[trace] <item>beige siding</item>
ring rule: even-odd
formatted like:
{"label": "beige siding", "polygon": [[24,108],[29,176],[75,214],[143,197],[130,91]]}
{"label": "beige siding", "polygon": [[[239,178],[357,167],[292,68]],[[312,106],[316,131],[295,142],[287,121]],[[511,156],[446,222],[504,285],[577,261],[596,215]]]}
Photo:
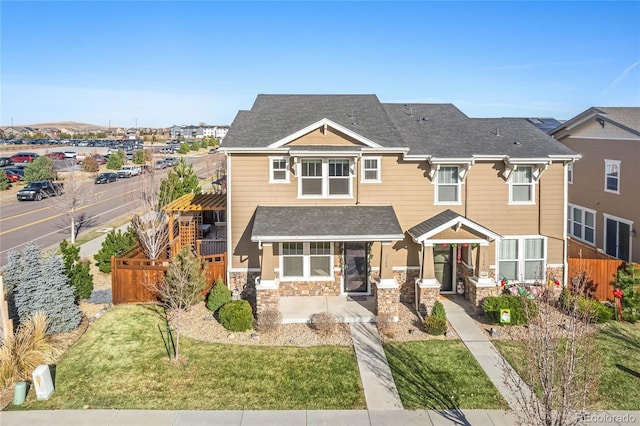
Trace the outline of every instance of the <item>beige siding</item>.
{"label": "beige siding", "polygon": [[327,127],[326,131],[322,129],[317,129],[289,143],[288,145],[314,145],[337,146],[359,145],[363,145],[362,143],[339,132],[331,128]]}

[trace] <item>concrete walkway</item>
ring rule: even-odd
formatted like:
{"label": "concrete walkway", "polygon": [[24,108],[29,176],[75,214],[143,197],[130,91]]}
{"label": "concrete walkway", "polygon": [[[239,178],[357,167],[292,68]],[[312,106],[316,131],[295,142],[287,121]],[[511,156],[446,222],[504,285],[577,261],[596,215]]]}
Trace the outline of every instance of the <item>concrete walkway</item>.
{"label": "concrete walkway", "polygon": [[403,408],[381,341],[376,325],[372,323],[355,322],[350,324],[350,328],[365,397],[367,407],[378,410],[402,410]]}
{"label": "concrete walkway", "polygon": [[[512,410],[517,410],[521,408],[514,393],[506,385],[506,370],[510,370],[510,377],[520,378],[499,353],[485,333],[470,316],[469,312],[472,308],[468,302],[461,298],[454,297],[441,299],[446,311],[448,321],[471,353],[476,359],[489,378],[501,394]],[[525,391],[529,401],[532,392],[522,380],[518,380],[517,387]]]}

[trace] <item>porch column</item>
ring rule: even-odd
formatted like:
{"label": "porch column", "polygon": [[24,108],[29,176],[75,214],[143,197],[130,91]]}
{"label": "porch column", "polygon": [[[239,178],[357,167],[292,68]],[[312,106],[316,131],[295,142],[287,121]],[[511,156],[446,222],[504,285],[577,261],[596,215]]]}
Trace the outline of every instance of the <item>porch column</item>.
{"label": "porch column", "polygon": [[376,305],[376,314],[388,316],[391,321],[398,321],[399,317],[399,309],[400,287],[393,275],[393,270],[391,258],[392,242],[382,242],[381,246],[380,279],[375,283],[376,287],[375,297]]}
{"label": "porch column", "polygon": [[482,243],[477,247],[476,268],[476,275],[467,277],[467,282],[465,295],[465,299],[469,301],[478,311],[481,310],[483,300],[487,297],[498,295],[500,291],[499,282],[491,277],[489,273],[490,267],[490,252],[489,254],[490,246],[488,242]]}
{"label": "porch column", "polygon": [[279,311],[279,282],[275,279],[274,264],[273,243],[262,243],[261,270],[261,276],[256,279],[256,313],[259,320],[260,315],[267,311]]}
{"label": "porch column", "polygon": [[438,299],[440,291],[440,283],[436,280],[435,275],[433,251],[433,245],[425,245],[423,247],[423,260],[422,264],[421,277],[416,280],[416,290],[417,310],[423,317],[429,315],[436,300]]}

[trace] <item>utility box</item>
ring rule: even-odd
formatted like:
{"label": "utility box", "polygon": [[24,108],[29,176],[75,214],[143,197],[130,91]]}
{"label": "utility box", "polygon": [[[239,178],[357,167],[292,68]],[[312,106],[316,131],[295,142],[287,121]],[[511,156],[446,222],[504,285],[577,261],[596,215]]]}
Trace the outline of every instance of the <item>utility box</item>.
{"label": "utility box", "polygon": [[35,387],[36,395],[38,400],[48,400],[54,391],[53,383],[50,372],[49,366],[44,364],[37,367],[32,374],[34,389]]}

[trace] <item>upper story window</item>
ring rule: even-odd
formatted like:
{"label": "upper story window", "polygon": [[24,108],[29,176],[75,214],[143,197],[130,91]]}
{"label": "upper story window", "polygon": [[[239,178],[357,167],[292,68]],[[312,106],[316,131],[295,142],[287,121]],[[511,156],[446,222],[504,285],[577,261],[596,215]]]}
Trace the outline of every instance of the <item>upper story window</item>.
{"label": "upper story window", "polygon": [[459,170],[458,166],[440,166],[437,171],[436,178],[436,204],[460,204],[460,183]]}
{"label": "upper story window", "polygon": [[270,178],[269,183],[289,183],[289,163],[288,158],[278,157],[270,157]]}
{"label": "upper story window", "polygon": [[351,197],[352,185],[351,160],[347,159],[302,159],[300,163],[299,184],[299,196],[304,197]]}
{"label": "upper story window", "polygon": [[619,189],[620,165],[621,162],[617,160],[609,160],[605,159],[605,186],[604,190],[607,192],[619,193]]}
{"label": "upper story window", "polygon": [[567,179],[568,183],[572,184],[573,182],[573,163],[569,163],[568,165],[567,163]]}
{"label": "upper story window", "polygon": [[535,202],[534,195],[534,186],[533,167],[525,165],[518,165],[513,171],[509,181],[510,189],[510,203],[519,204],[531,204]]}
{"label": "upper story window", "polygon": [[326,278],[332,276],[333,262],[332,246],[330,242],[283,242],[281,253],[281,278],[285,279],[316,278]]}
{"label": "upper story window", "polygon": [[377,183],[381,182],[381,159],[377,158],[363,157],[362,162],[361,182],[365,183]]}
{"label": "upper story window", "polygon": [[572,205],[568,205],[568,234],[578,239],[591,244],[595,244],[595,211],[583,208],[583,207]]}
{"label": "upper story window", "polygon": [[507,237],[500,241],[499,256],[499,274],[508,280],[521,281],[542,281],[545,275],[545,265],[546,261],[545,252],[545,239],[542,237]]}

